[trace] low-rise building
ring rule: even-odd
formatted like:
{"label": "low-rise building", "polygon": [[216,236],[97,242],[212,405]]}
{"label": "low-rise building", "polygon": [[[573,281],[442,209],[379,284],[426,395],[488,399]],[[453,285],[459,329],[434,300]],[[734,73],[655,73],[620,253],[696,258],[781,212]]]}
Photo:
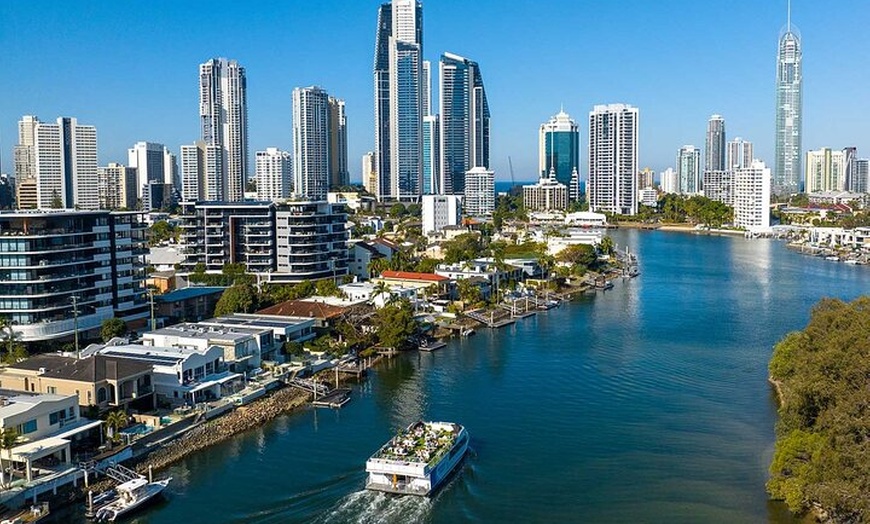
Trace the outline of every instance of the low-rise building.
{"label": "low-rise building", "polygon": [[[314,328],[315,322],[313,318],[291,316],[234,313],[229,315],[210,319],[197,323],[200,325],[241,331],[250,333],[254,335],[259,345],[261,360],[279,360],[280,351],[285,342],[304,342],[315,337]],[[271,332],[271,337],[267,336],[265,332]]]}
{"label": "low-rise building", "polygon": [[223,351],[222,359],[233,372],[246,372],[259,367],[261,362],[261,344],[267,347],[270,352],[273,348],[274,343],[271,330],[265,329],[242,330],[217,324],[199,323],[181,323],[142,334],[142,344],[146,346],[164,347],[194,348],[203,351],[216,346]]}
{"label": "low-rise building", "polygon": [[428,273],[386,270],[377,278],[371,280],[375,284],[382,282],[391,288],[411,288],[415,289],[419,292],[424,292],[430,296],[437,296],[447,298],[451,298],[455,296],[455,283],[448,277],[435,273]]}
{"label": "low-rise building", "polygon": [[94,406],[100,410],[137,408],[145,410],[153,409],[154,405],[152,380],[153,372],[150,365],[101,355],[80,359],[66,356],[41,354],[9,366],[0,373],[0,385],[3,389],[31,393],[69,395],[76,395],[80,406]]}
{"label": "low-rise building", "polygon": [[146,281],[146,285],[157,293],[162,294],[166,293],[175,289],[175,284],[176,278],[174,269],[169,271],[155,271],[148,274]]}
{"label": "low-rise building", "polygon": [[166,347],[132,344],[105,346],[97,350],[98,354],[93,357],[104,356],[129,364],[146,365],[153,369],[153,382],[158,401],[173,405],[187,404],[191,405],[217,399],[236,390],[239,382],[243,381],[243,375],[228,371],[223,361],[224,349],[218,346],[210,346],[205,348],[191,347]]}
{"label": "low-rise building", "polygon": [[462,197],[458,195],[423,195],[422,200],[422,233],[425,235],[439,231],[448,226],[457,226],[461,223],[462,207]]}
{"label": "low-rise building", "polygon": [[371,278],[370,265],[373,260],[380,258],[384,258],[384,255],[367,242],[360,240],[349,242],[348,253],[348,267],[350,275],[366,280]]}
{"label": "low-rise building", "polygon": [[189,287],[187,288],[179,289],[154,297],[156,314],[167,319],[169,324],[185,321],[198,321],[212,316],[216,305],[226,288],[222,287]]}
{"label": "low-rise building", "polygon": [[540,239],[547,243],[547,250],[549,254],[554,256],[569,246],[578,245],[586,245],[595,246],[599,245],[604,236],[603,230],[587,229],[570,229],[557,236],[550,236]]}
{"label": "low-rise building", "polygon": [[573,212],[575,213],[570,213],[565,216],[565,224],[570,226],[585,227],[605,227],[607,223],[605,214],[590,212]]}
{"label": "low-rise building", "polygon": [[567,209],[569,200],[569,191],[568,187],[557,180],[555,174],[555,168],[552,168],[548,177],[541,177],[536,184],[523,186],[523,207],[528,210],[535,211],[540,211],[563,210]]}
{"label": "low-rise building", "polygon": [[513,266],[506,263],[500,268],[491,257],[479,259],[452,264],[439,264],[436,268],[435,273],[451,280],[458,280],[476,277],[482,277],[488,280],[491,288],[495,289],[506,283],[511,281],[520,282],[524,279],[524,272],[523,268]]}
{"label": "low-rise building", "polygon": [[336,306],[319,302],[299,300],[290,300],[272,306],[259,311],[255,314],[259,315],[307,318],[313,320],[313,327],[320,330],[328,329],[347,311],[347,307]]}
{"label": "low-rise building", "polygon": [[645,187],[638,190],[638,199],[640,204],[650,207],[656,207],[658,202],[657,197],[657,192],[654,188],[650,187]]}
{"label": "low-rise building", "polygon": [[1,395],[2,403],[0,407],[0,431],[10,429],[17,433],[18,439],[12,448],[4,451],[5,459],[13,464],[13,469],[22,469],[27,482],[39,481],[40,473],[47,472],[46,476],[55,474],[58,469],[67,469],[72,467],[83,442],[93,438],[100,442],[102,421],[94,421],[81,417],[77,395],[42,394],[38,395],[22,394]]}

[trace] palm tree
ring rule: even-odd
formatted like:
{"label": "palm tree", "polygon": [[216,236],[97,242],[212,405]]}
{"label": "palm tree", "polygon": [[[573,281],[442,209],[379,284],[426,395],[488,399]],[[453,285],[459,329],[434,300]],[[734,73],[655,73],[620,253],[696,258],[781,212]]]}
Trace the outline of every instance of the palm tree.
{"label": "palm tree", "polygon": [[15,330],[12,322],[10,318],[6,316],[0,316],[0,332],[5,342],[7,355],[12,355],[15,346],[15,342],[19,335]]}
{"label": "palm tree", "polygon": [[372,277],[377,275],[378,276],[385,270],[389,269],[390,263],[384,257],[379,257],[372,260],[368,265],[368,271],[370,276]]}
{"label": "palm tree", "polygon": [[[19,437],[18,432],[13,428],[5,428],[0,434],[0,449],[5,450],[11,463],[11,451]],[[3,464],[3,455],[0,453],[0,485],[5,487],[12,482],[7,482],[6,475],[6,471]]]}
{"label": "palm tree", "polygon": [[118,410],[108,414],[106,421],[107,428],[110,432],[109,436],[113,440],[117,442],[119,435],[120,435],[119,430],[125,427],[128,421],[127,414],[122,410]]}

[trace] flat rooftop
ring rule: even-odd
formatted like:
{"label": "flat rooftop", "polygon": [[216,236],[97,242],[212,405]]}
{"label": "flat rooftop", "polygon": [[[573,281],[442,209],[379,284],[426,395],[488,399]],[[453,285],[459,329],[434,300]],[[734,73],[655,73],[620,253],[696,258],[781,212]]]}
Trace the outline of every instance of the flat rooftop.
{"label": "flat rooftop", "polygon": [[59,402],[70,398],[74,398],[77,405],[77,395],[66,396],[54,394],[43,394],[37,395],[17,394],[14,396],[3,396],[2,399],[3,404],[0,404],[0,419],[3,419],[26,412],[36,406],[46,402]]}
{"label": "flat rooftop", "polygon": [[184,300],[215,294],[221,293],[227,288],[223,287],[215,287],[195,286],[176,290],[160,295],[155,295],[155,302],[171,302]]}
{"label": "flat rooftop", "polygon": [[127,344],[129,345],[109,346],[100,351],[100,355],[113,356],[118,358],[134,360],[154,365],[171,366],[182,362],[194,355],[204,355],[205,351],[184,347],[147,346],[138,344]]}
{"label": "flat rooftop", "polygon": [[242,331],[232,328],[222,328],[219,326],[209,325],[202,323],[182,323],[146,332],[142,336],[147,339],[149,335],[181,337],[204,340],[239,341],[250,337],[252,333]]}
{"label": "flat rooftop", "polygon": [[225,325],[235,327],[252,329],[267,328],[284,328],[297,326],[297,325],[311,322],[310,318],[294,316],[251,314],[234,313],[235,314],[209,319],[198,323],[204,325]]}

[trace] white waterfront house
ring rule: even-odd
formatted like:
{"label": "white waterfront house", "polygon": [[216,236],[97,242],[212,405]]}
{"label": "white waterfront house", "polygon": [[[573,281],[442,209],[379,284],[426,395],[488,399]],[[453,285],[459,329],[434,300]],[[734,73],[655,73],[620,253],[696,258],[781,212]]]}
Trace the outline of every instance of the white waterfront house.
{"label": "white waterfront house", "polygon": [[[211,347],[217,346],[223,351],[222,359],[233,371],[242,372],[251,370],[259,367],[261,362],[261,343],[267,344],[271,349],[272,343],[271,330],[255,330],[251,332],[218,325],[202,323],[183,323],[144,333],[141,338],[144,346],[190,348],[204,351]],[[265,343],[263,337],[269,339]]]}
{"label": "white waterfront house", "polygon": [[96,350],[100,354],[117,358],[148,363],[153,366],[153,383],[158,399],[174,405],[185,404],[194,405],[199,402],[214,400],[222,397],[225,391],[244,378],[241,374],[228,371],[223,360],[224,349],[215,345],[202,348],[189,346],[183,347],[166,347],[136,344],[113,345],[106,346]]}

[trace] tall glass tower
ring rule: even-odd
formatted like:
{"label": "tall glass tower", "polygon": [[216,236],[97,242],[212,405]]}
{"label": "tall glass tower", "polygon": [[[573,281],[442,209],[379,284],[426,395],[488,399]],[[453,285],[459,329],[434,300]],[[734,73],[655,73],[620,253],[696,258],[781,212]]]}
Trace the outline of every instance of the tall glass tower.
{"label": "tall glass tower", "polygon": [[802,190],[800,182],[802,172],[801,163],[802,99],[802,62],[801,39],[799,33],[790,20],[790,4],[789,2],[788,22],[779,39],[776,76],[776,125],[775,148],[775,165],[773,179],[773,193],[780,195],[792,194]]}
{"label": "tall glass tower", "polygon": [[548,177],[551,171],[555,171],[555,179],[569,188],[571,199],[576,200],[579,196],[579,170],[579,128],[575,121],[566,113],[561,110],[558,114],[550,118],[548,122],[541,125],[539,135],[539,174],[542,179]]}
{"label": "tall glass tower", "polygon": [[489,168],[489,122],[490,116],[486,94],[479,66],[475,61],[450,53],[444,53],[440,60],[440,108],[441,156],[440,165],[442,173],[440,188],[441,194],[464,194],[465,173],[475,167]]}

